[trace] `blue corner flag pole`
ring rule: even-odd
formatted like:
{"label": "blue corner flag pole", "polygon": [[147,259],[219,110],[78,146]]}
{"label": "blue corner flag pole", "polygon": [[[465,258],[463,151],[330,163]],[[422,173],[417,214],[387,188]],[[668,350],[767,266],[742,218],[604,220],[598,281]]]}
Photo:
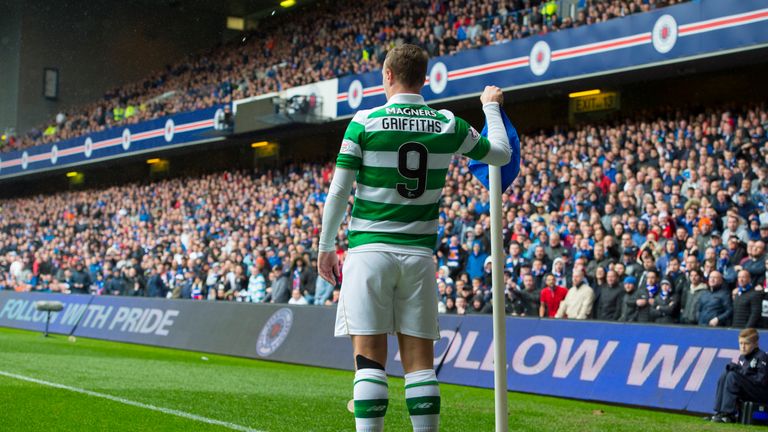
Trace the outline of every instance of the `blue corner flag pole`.
{"label": "blue corner flag pole", "polygon": [[[474,176],[484,184],[490,191],[491,243],[492,268],[493,326],[495,409],[495,432],[508,432],[507,368],[506,349],[505,295],[503,272],[504,257],[503,252],[501,202],[501,195],[512,183],[520,172],[520,147],[519,138],[515,129],[502,109],[501,113],[509,139],[512,154],[510,162],[503,167],[495,166],[489,166],[481,162],[471,161],[469,167]],[[487,124],[481,134],[487,137]]]}

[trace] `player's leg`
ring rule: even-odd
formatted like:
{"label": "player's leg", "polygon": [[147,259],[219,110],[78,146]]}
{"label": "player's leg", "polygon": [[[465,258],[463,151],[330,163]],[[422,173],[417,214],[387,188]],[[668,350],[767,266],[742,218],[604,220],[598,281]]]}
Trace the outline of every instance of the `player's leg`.
{"label": "player's leg", "polygon": [[387,334],[379,335],[353,335],[352,340],[355,359],[355,374],[353,395],[354,399],[354,411],[356,422],[356,431],[361,432],[378,432],[383,430],[384,417],[388,406],[388,387],[387,378],[384,368],[386,363],[387,349]]}
{"label": "player's leg", "polygon": [[405,391],[406,403],[411,419],[414,432],[438,432],[441,398],[437,378],[433,367],[434,351],[434,340],[414,337],[399,333],[398,338],[402,362],[405,374]]}
{"label": "player's leg", "polygon": [[401,278],[395,290],[395,326],[397,330],[401,358],[405,374],[405,394],[407,407],[410,414],[414,432],[437,432],[439,427],[440,395],[437,378],[433,367],[434,357],[434,341],[440,337],[437,321],[437,288],[435,276],[435,266],[431,257],[409,256],[401,258],[404,263]]}
{"label": "player's leg", "polygon": [[384,370],[387,353],[387,343],[386,334],[394,331],[392,310],[393,306],[392,294],[396,277],[397,264],[385,253],[351,253],[345,262],[343,271],[344,277],[337,311],[336,336],[351,335],[355,357],[354,408],[357,432],[378,432],[383,430],[384,417],[388,406],[387,376]]}

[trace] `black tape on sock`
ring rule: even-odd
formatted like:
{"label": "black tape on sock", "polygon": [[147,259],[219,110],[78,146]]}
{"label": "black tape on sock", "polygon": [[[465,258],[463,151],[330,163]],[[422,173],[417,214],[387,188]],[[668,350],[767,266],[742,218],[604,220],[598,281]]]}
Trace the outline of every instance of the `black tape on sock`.
{"label": "black tape on sock", "polygon": [[377,362],[373,360],[369,359],[362,355],[356,355],[356,361],[357,369],[374,369],[385,370],[384,366]]}

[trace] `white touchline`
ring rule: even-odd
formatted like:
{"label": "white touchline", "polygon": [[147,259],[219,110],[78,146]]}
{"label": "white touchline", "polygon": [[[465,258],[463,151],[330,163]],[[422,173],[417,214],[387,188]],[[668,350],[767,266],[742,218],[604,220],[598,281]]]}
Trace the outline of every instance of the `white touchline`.
{"label": "white touchline", "polygon": [[197,421],[209,424],[220,426],[234,430],[245,432],[264,432],[247,427],[227,422],[209,418],[178,410],[160,407],[119,397],[61,384],[51,382],[21,375],[0,370],[0,376],[3,376],[47,386],[66,390],[87,395],[106,399],[127,405],[138,407]]}

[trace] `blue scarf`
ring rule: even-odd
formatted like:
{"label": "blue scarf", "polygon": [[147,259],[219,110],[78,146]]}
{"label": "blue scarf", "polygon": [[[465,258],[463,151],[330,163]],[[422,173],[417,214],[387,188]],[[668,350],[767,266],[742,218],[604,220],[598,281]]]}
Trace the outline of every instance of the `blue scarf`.
{"label": "blue scarf", "polygon": [[646,288],[648,292],[651,297],[655,296],[659,289],[658,285],[647,285]]}
{"label": "blue scarf", "polygon": [[752,289],[752,288],[751,284],[747,284],[746,286],[738,286],[738,295],[741,296],[742,294],[747,292]]}

